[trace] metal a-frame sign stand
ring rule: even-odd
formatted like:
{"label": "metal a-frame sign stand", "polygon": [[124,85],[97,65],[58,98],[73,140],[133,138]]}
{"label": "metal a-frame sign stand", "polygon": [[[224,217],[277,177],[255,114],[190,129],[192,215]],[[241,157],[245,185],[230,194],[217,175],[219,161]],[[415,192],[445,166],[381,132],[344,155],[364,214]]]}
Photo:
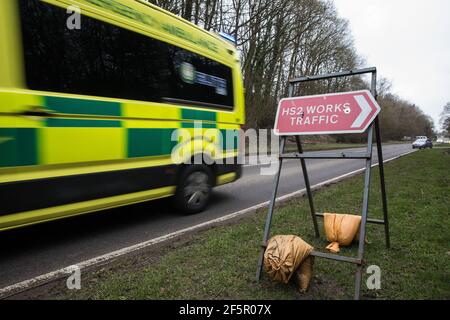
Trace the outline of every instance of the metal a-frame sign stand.
{"label": "metal a-frame sign stand", "polygon": [[[278,169],[275,176],[274,187],[269,206],[259,260],[257,274],[257,281],[260,280],[263,267],[263,260],[267,242],[269,238],[271,222],[275,204],[282,166],[283,159],[299,159],[301,166],[309,202],[310,210],[316,237],[320,237],[317,219],[317,217],[324,217],[323,213],[317,213],[314,206],[313,197],[307,171],[305,159],[365,159],[364,184],[362,210],[359,239],[359,244],[357,257],[350,257],[314,251],[310,255],[317,257],[343,262],[351,263],[356,265],[354,299],[358,300],[360,297],[360,291],[361,287],[366,229],[366,223],[371,223],[380,225],[384,225],[386,246],[388,249],[390,245],[387,203],[385,185],[383,159],[382,149],[378,116],[377,116],[368,129],[368,140],[366,152],[351,152],[327,153],[319,152],[311,153],[303,152],[302,145],[299,136],[295,136],[296,143],[298,148],[298,153],[286,154],[284,153],[287,136],[282,136],[279,157]],[[375,130],[381,187],[381,191],[384,220],[368,219],[369,189],[370,185],[372,162],[373,136]],[[377,72],[376,68],[362,69],[323,75],[309,76],[300,77],[289,81],[289,97],[293,96],[295,85],[306,82],[320,80],[366,74],[370,73],[372,75],[371,84],[371,93],[376,100],[376,92]]]}

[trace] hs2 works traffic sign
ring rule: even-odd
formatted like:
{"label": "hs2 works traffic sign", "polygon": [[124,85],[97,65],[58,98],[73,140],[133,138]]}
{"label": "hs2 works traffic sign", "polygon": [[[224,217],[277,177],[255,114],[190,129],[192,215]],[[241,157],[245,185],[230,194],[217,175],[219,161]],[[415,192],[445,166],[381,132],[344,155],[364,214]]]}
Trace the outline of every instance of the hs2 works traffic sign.
{"label": "hs2 works traffic sign", "polygon": [[368,90],[350,92],[287,98],[281,100],[278,107],[274,128],[275,134],[280,136],[295,135],[336,134],[351,133],[363,133],[373,121],[380,111],[380,107],[372,95]]}

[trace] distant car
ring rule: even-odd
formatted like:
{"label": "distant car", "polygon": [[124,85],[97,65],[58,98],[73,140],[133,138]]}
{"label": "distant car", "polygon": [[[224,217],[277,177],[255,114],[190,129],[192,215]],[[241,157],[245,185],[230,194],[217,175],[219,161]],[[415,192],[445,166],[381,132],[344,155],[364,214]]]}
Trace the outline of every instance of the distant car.
{"label": "distant car", "polygon": [[414,142],[413,141],[412,148],[414,149],[418,148],[419,149],[424,149],[428,148],[432,149],[433,147],[432,140],[424,136],[418,136]]}

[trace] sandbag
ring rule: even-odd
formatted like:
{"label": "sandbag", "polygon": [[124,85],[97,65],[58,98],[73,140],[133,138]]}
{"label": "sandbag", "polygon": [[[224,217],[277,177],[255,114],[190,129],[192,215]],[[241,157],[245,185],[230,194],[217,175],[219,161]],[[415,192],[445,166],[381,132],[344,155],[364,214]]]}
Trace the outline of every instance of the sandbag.
{"label": "sandbag", "polygon": [[287,284],[294,273],[298,268],[300,273],[304,272],[302,279],[302,286],[307,288],[312,272],[312,265],[309,261],[309,265],[303,268],[299,268],[314,248],[300,238],[300,237],[292,235],[278,235],[273,237],[268,241],[266,250],[264,254],[264,266],[267,273],[273,280]]}
{"label": "sandbag", "polygon": [[324,227],[327,239],[331,243],[326,247],[330,252],[336,253],[340,251],[339,245],[346,246],[350,245],[357,236],[359,229],[361,221],[361,216],[345,214],[338,214],[324,213]]}
{"label": "sandbag", "polygon": [[295,273],[297,286],[298,287],[298,291],[302,293],[306,292],[309,286],[310,281],[312,277],[314,260],[314,256],[308,256],[300,265],[297,269]]}

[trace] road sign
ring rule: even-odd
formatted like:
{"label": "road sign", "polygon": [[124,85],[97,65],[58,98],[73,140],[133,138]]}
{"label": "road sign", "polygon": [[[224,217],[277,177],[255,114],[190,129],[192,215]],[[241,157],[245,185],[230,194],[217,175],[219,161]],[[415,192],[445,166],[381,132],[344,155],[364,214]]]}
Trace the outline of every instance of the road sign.
{"label": "road sign", "polygon": [[373,121],[380,111],[380,107],[372,95],[368,90],[350,92],[287,98],[281,100],[278,107],[275,123],[275,134],[281,136],[296,135],[337,134],[350,133],[360,133],[365,132],[368,127]]}
{"label": "road sign", "polygon": [[[306,163],[306,159],[365,159],[364,187],[361,211],[361,222],[357,257],[350,257],[313,251],[309,254],[314,257],[356,264],[355,283],[355,300],[360,298],[362,275],[364,268],[364,258],[366,231],[366,224],[371,223],[384,225],[385,233],[386,247],[390,248],[390,241],[387,202],[384,175],[383,155],[380,134],[379,121],[373,121],[381,110],[372,95],[367,90],[345,93],[284,99],[280,102],[275,123],[276,134],[281,135],[280,140],[281,144],[278,156],[278,169],[274,181],[274,187],[268,209],[264,230],[263,240],[258,261],[257,280],[260,280],[267,241],[270,237],[270,229],[279,187],[282,167],[285,159],[299,159],[302,171],[316,238],[320,236],[317,218],[325,214],[316,212]],[[360,133],[367,130],[367,149],[363,152],[303,152],[302,144],[298,135],[353,133]],[[380,174],[381,193],[384,219],[368,219],[370,182],[373,156],[373,141],[374,131],[376,140]],[[297,77],[289,81],[289,96],[291,97],[295,87],[305,82],[338,78],[371,73],[371,92],[375,92],[377,83],[377,68],[367,68],[329,74]],[[297,152],[286,152],[285,148],[289,135],[294,135],[297,148]]]}

